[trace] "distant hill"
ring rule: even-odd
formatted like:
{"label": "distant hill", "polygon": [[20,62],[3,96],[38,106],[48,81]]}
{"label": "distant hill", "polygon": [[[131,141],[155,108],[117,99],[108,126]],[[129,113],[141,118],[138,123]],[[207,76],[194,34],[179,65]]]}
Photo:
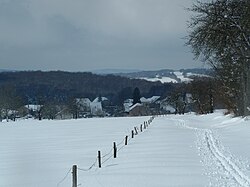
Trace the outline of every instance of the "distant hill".
{"label": "distant hill", "polygon": [[14,72],[14,70],[2,69],[0,69],[0,72]]}
{"label": "distant hill", "polygon": [[137,86],[140,90],[142,96],[148,98],[154,96],[165,96],[177,86],[175,83],[188,82],[192,80],[193,76],[210,76],[213,71],[206,69],[190,69],[174,70],[164,69],[166,70],[152,71],[144,71],[124,73],[103,74],[99,75],[87,72],[79,72],[75,73],[71,72],[57,71],[44,72],[42,71],[12,71],[12,72],[5,70],[0,73],[0,86],[10,86],[15,87],[18,93],[25,101],[25,102],[34,103],[41,98],[44,100],[55,100],[59,102],[64,102],[74,97],[87,97],[91,100],[97,97],[102,96],[106,97],[115,104],[121,104],[122,101],[128,98],[132,98],[133,91]]}
{"label": "distant hill", "polygon": [[100,96],[105,96],[111,101],[115,103],[121,103],[124,99],[131,98],[134,88],[137,87],[140,89],[142,96],[149,97],[156,95],[162,96],[172,90],[174,86],[173,84],[163,84],[160,82],[150,82],[145,80],[137,79],[133,79],[116,75],[98,75],[91,73],[84,72],[84,73],[77,72],[77,73],[58,71],[45,72],[39,71],[26,71],[22,72],[0,72],[0,87],[6,85],[15,87],[19,95],[21,95],[25,100],[33,103],[40,98],[44,100],[53,100],[60,101],[64,102],[70,98],[75,97],[88,97],[89,99],[93,99]]}
{"label": "distant hill", "polygon": [[145,80],[154,82],[159,81],[163,83],[167,83],[171,82],[174,83],[189,82],[196,76],[211,76],[212,72],[212,70],[208,69],[184,69],[178,70],[166,69],[162,69],[164,70],[150,71],[143,71],[127,73],[121,73],[118,75],[122,76],[135,79],[143,79]]}
{"label": "distant hill", "polygon": [[142,70],[134,69],[98,69],[100,70],[95,70],[91,71],[92,73],[97,74],[104,75],[111,74],[115,74],[126,73],[124,74],[129,73],[139,72]]}

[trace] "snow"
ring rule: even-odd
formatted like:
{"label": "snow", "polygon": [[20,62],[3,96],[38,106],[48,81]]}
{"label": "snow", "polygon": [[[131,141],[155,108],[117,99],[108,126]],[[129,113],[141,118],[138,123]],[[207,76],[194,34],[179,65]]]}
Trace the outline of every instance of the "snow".
{"label": "snow", "polygon": [[28,104],[30,105],[25,105],[25,106],[27,109],[35,111],[40,110],[40,109],[42,106],[43,105],[38,105]]}
{"label": "snow", "polygon": [[209,76],[204,74],[190,73],[190,72],[186,74],[188,78],[189,77],[195,76],[198,77],[209,77]]}
{"label": "snow", "polygon": [[168,112],[173,113],[175,112],[175,109],[170,105],[163,105],[160,107],[166,111],[170,111]]}
{"label": "snow", "polygon": [[140,100],[142,103],[153,103],[157,101],[160,97],[161,96],[153,96],[149,98],[141,97]]}
{"label": "snow", "polygon": [[[100,98],[98,97],[93,100],[94,103],[99,102],[100,102],[99,100]],[[105,97],[102,97],[101,96],[101,101],[106,101],[109,100]]]}
{"label": "snow", "polygon": [[77,103],[81,105],[90,105],[91,101],[87,98],[76,98],[76,103]]}
{"label": "snow", "polygon": [[125,112],[129,112],[130,111],[130,107],[134,104],[132,103],[124,103],[123,106],[124,106],[124,110]]}
{"label": "snow", "polygon": [[177,76],[177,79],[178,77],[181,81],[182,82],[188,82],[192,81],[192,79],[184,77],[183,73],[179,71],[177,71],[173,73]]}
{"label": "snow", "polygon": [[[159,187],[174,186],[211,186],[215,187],[226,186],[250,186],[250,153],[249,149],[250,137],[250,121],[246,118],[233,118],[229,115],[225,116],[220,111],[213,114],[199,116],[194,114],[157,116],[149,126],[132,139],[130,138],[127,146],[123,145],[125,135],[130,135],[131,130],[149,120],[149,117],[99,118],[72,120],[52,121],[45,120],[37,121],[32,119],[6,123],[0,123],[0,187],[57,187],[66,187],[71,186],[71,168],[75,163],[78,167],[78,185],[96,187],[136,187],[141,186],[150,187],[155,186]],[[108,160],[99,168],[95,165],[88,171],[84,171],[95,163],[98,149],[102,151],[103,161]],[[112,158],[113,141],[118,144],[118,155],[116,159]]]}
{"label": "snow", "polygon": [[102,114],[102,106],[101,102],[93,102],[91,103],[90,104],[91,114],[96,115],[100,114],[101,112]]}
{"label": "snow", "polygon": [[[176,71],[172,73],[175,75],[179,80],[180,78],[180,82],[185,82],[187,83],[193,81],[192,77],[191,79],[190,77],[194,76],[201,77],[209,77],[208,75],[200,74],[190,73],[190,72],[186,74],[186,76],[183,75],[183,72],[179,71]],[[162,83],[177,83],[179,82],[175,79],[168,77],[167,77],[156,75],[156,77],[152,78],[142,77],[139,79],[143,79],[148,81],[155,82],[160,81]]]}
{"label": "snow", "polygon": [[148,81],[155,82],[160,81],[162,83],[172,83],[170,82],[174,83],[178,83],[178,81],[172,78],[168,77],[159,77],[151,78],[150,78],[143,77],[139,79],[143,79]]}
{"label": "snow", "polygon": [[129,108],[129,112],[130,111],[137,107],[138,106],[144,106],[140,103],[137,103],[133,105]]}

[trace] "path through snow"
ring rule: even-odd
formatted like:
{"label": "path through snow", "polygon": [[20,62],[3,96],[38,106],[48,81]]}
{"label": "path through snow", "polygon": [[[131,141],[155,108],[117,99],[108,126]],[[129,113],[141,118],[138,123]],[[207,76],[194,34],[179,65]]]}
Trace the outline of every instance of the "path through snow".
{"label": "path through snow", "polygon": [[216,138],[215,132],[211,129],[202,128],[189,126],[184,119],[174,119],[173,120],[177,121],[177,124],[185,128],[195,131],[197,138],[197,143],[196,143],[199,153],[202,158],[202,162],[205,167],[207,167],[207,175],[211,178],[209,186],[233,186],[250,187],[250,180],[248,176],[244,172],[241,168],[244,168],[245,162],[239,160],[233,156],[230,152],[226,151],[224,147],[220,142],[218,138]]}

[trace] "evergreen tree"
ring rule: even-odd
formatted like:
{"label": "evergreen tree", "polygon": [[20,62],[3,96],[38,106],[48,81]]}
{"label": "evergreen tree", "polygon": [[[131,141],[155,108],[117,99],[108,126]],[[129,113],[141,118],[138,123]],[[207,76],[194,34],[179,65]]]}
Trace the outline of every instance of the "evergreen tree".
{"label": "evergreen tree", "polygon": [[133,105],[137,103],[141,103],[141,99],[140,101],[141,96],[140,91],[138,87],[137,86],[134,90],[133,95]]}

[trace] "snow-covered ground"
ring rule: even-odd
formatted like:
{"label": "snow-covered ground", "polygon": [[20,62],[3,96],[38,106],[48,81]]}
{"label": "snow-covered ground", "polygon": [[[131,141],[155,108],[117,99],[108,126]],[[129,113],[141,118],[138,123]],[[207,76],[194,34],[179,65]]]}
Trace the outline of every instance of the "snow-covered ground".
{"label": "snow-covered ground", "polygon": [[151,78],[150,78],[143,77],[139,79],[143,79],[148,81],[155,82],[160,81],[162,83],[178,83],[178,81],[172,78],[168,77],[159,77]]}
{"label": "snow-covered ground", "polygon": [[[149,119],[149,117],[86,119],[58,121],[40,121],[30,120],[6,123],[0,123],[0,187],[66,187],[71,186],[71,168],[75,163],[78,167],[78,186],[105,187],[136,187],[141,186],[145,187],[188,186],[219,186],[250,186],[250,152],[249,148],[250,140],[250,121],[240,118],[232,118],[228,116],[223,116],[220,111],[214,114],[198,116],[193,114],[160,116],[155,118],[148,128],[131,140],[131,131],[135,126],[139,126]],[[102,151],[102,169],[97,167],[96,158],[98,150]],[[118,155],[116,159],[112,158],[112,151],[113,141],[118,144]],[[125,135],[130,135],[128,146],[123,146]],[[90,166],[94,166],[87,172]]]}
{"label": "snow-covered ground", "polygon": [[178,77],[181,81],[182,82],[191,82],[192,80],[192,79],[185,77],[184,78],[183,72],[177,71],[173,73],[177,76],[177,79]]}
{"label": "snow-covered ground", "polygon": [[[142,77],[139,79],[143,79],[148,81],[155,82],[160,81],[162,83],[177,83],[180,81],[181,82],[185,82],[187,83],[192,81],[193,79],[184,76],[183,72],[177,71],[173,72],[173,73],[176,77],[178,80],[175,79],[173,78],[162,76],[156,75],[156,77],[152,78]],[[188,74],[189,76],[196,75],[201,77],[203,75],[198,74],[194,74],[190,73]]]}

